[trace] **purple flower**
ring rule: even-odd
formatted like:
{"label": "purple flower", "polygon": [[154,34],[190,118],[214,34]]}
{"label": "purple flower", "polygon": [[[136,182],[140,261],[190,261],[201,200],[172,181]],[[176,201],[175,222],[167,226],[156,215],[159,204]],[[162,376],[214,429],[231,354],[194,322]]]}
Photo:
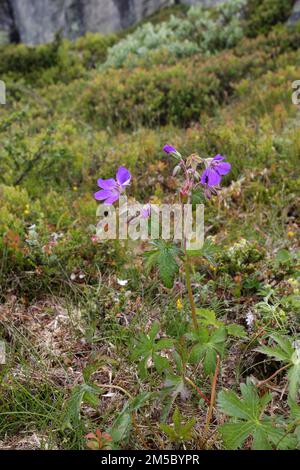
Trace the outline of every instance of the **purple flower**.
{"label": "purple flower", "polygon": [[180,158],[181,155],[180,154],[175,147],[174,147],[170,145],[166,145],[163,147],[163,151],[168,154],[173,154],[173,156],[177,157],[175,158]]}
{"label": "purple flower", "polygon": [[225,157],[224,157],[219,154],[214,157],[214,158],[206,160],[206,168],[201,177],[201,183],[210,187],[214,187],[219,185],[223,176],[227,174],[231,170],[231,166],[228,162],[224,162]]}
{"label": "purple flower", "polygon": [[97,184],[102,189],[94,194],[94,199],[102,201],[107,205],[111,205],[119,199],[120,195],[125,188],[130,184],[131,178],[131,174],[126,168],[122,166],[118,168],[116,175],[116,179],[110,178],[105,180],[101,179],[98,179]]}
{"label": "purple flower", "polygon": [[141,214],[140,213],[141,218],[146,219],[150,217],[151,213],[151,204],[149,203],[145,205],[144,205],[142,209]]}

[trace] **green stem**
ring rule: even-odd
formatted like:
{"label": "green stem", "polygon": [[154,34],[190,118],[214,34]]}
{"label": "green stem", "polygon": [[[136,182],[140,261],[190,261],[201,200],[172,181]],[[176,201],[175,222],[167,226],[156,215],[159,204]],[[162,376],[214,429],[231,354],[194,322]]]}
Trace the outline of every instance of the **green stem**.
{"label": "green stem", "polygon": [[197,321],[196,308],[192,290],[191,283],[190,267],[187,255],[184,264],[185,272],[186,282],[188,293],[189,300],[191,308],[192,320],[195,330],[197,331],[199,330],[199,326]]}

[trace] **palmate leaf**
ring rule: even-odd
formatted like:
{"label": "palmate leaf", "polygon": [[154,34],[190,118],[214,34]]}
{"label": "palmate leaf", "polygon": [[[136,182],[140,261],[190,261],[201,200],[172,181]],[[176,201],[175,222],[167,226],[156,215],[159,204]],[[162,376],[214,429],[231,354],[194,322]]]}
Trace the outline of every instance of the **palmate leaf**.
{"label": "palmate leaf", "polygon": [[225,445],[227,449],[235,449],[240,448],[249,435],[253,434],[254,427],[252,422],[244,421],[245,422],[233,423],[228,423],[224,424],[219,428],[223,437]]}
{"label": "palmate leaf", "polygon": [[189,391],[185,384],[184,378],[180,375],[177,376],[170,372],[168,372],[164,385],[163,389],[161,391],[161,398],[164,399],[166,398],[166,402],[164,406],[161,414],[161,418],[162,422],[166,421],[169,414],[172,406],[174,402],[179,395],[182,400],[186,400],[189,396]]}
{"label": "palmate leaf", "polygon": [[161,373],[169,367],[169,363],[168,359],[162,356],[159,352],[164,349],[170,349],[174,344],[174,340],[168,338],[164,338],[157,340],[156,338],[160,328],[159,322],[154,322],[148,334],[142,333],[141,332],[135,341],[132,353],[132,359],[138,362],[139,375],[143,380],[147,375],[147,365],[149,360],[152,360],[155,367],[158,372]]}
{"label": "palmate leaf", "polygon": [[216,263],[216,257],[218,253],[218,248],[216,244],[211,241],[213,240],[207,239],[204,243],[201,249],[197,250],[187,250],[187,252],[188,256],[193,257],[200,257],[204,258],[210,263],[213,265],[217,264]]}
{"label": "palmate leaf", "polygon": [[289,383],[289,396],[294,400],[296,400],[299,393],[300,379],[300,358],[298,353],[293,346],[293,339],[288,336],[277,334],[271,334],[271,339],[277,344],[271,347],[267,346],[262,346],[257,349],[257,351],[261,352],[282,362],[289,366],[287,375]]}
{"label": "palmate leaf", "polygon": [[228,335],[240,338],[246,338],[247,334],[243,326],[235,323],[226,325],[223,321],[218,320],[215,311],[208,309],[197,308],[196,311],[198,317],[201,324],[205,326],[212,326],[218,328],[221,326],[225,326],[227,331]]}
{"label": "palmate leaf", "polygon": [[153,242],[155,249],[147,252],[144,255],[146,259],[146,270],[149,272],[152,268],[156,267],[165,286],[169,288],[173,287],[175,276],[178,273],[179,267],[177,259],[181,253],[181,251],[177,246],[172,243],[161,240]]}
{"label": "palmate leaf", "polygon": [[215,370],[217,359],[217,354],[222,358],[224,354],[225,350],[226,340],[227,336],[227,332],[225,326],[221,326],[215,330],[211,330],[203,328],[193,337],[197,342],[193,347],[190,354],[190,361],[194,363],[198,362],[203,358],[203,363],[205,374],[209,375],[213,374]]}
{"label": "palmate leaf", "polygon": [[277,423],[275,417],[273,420],[264,414],[267,406],[271,399],[271,394],[267,393],[262,397],[259,396],[257,389],[251,382],[248,378],[247,383],[240,386],[242,398],[232,391],[220,391],[218,398],[218,406],[221,412],[233,418],[233,422],[226,423],[220,426],[219,429],[223,438],[226,448],[231,449],[235,449],[240,448],[248,437],[253,436],[252,448],[256,450],[268,450],[273,448],[286,449],[293,448],[296,441],[294,436],[287,434],[285,428]]}
{"label": "palmate leaf", "polygon": [[173,421],[173,425],[168,425],[164,423],[160,424],[160,428],[166,433],[171,441],[176,442],[181,442],[190,440],[192,437],[192,431],[194,427],[196,420],[194,417],[189,420],[184,425],[183,418],[177,406],[172,417]]}

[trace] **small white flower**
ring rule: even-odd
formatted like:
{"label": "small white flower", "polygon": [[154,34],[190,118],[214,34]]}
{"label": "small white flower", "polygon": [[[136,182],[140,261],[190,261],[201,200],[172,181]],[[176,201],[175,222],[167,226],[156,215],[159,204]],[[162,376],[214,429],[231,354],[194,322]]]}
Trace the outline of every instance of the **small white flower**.
{"label": "small white flower", "polygon": [[117,279],[117,282],[119,285],[124,287],[125,286],[128,284],[128,280],[125,280]]}
{"label": "small white flower", "polygon": [[255,320],[254,314],[249,310],[247,314],[246,315],[246,322],[248,327],[251,328]]}

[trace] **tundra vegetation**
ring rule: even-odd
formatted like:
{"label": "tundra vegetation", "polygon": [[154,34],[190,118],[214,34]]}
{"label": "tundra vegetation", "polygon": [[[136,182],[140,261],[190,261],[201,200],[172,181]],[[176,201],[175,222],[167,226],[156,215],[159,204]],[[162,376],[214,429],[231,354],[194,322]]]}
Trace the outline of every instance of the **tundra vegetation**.
{"label": "tundra vegetation", "polygon": [[[71,43],[58,37],[52,44],[35,47],[12,45],[1,47],[0,77],[6,84],[6,105],[0,105],[0,339],[6,347],[6,362],[0,366],[0,447],[4,449],[293,449],[300,448],[300,357],[299,188],[300,124],[299,106],[292,102],[293,82],[300,79],[300,28],[285,26],[294,2],[285,0],[235,1],[208,11],[196,7],[165,10],[130,31],[116,35],[89,34]],[[113,240],[99,241],[95,235],[97,179],[101,178],[104,192],[103,181],[114,177],[119,166],[128,169],[131,184],[125,189],[131,197],[150,205],[178,201],[178,197],[205,204],[205,242],[201,250],[190,252],[178,243],[156,240],[152,243]],[[120,188],[127,186],[121,174]],[[222,177],[221,190],[215,190]]]}

